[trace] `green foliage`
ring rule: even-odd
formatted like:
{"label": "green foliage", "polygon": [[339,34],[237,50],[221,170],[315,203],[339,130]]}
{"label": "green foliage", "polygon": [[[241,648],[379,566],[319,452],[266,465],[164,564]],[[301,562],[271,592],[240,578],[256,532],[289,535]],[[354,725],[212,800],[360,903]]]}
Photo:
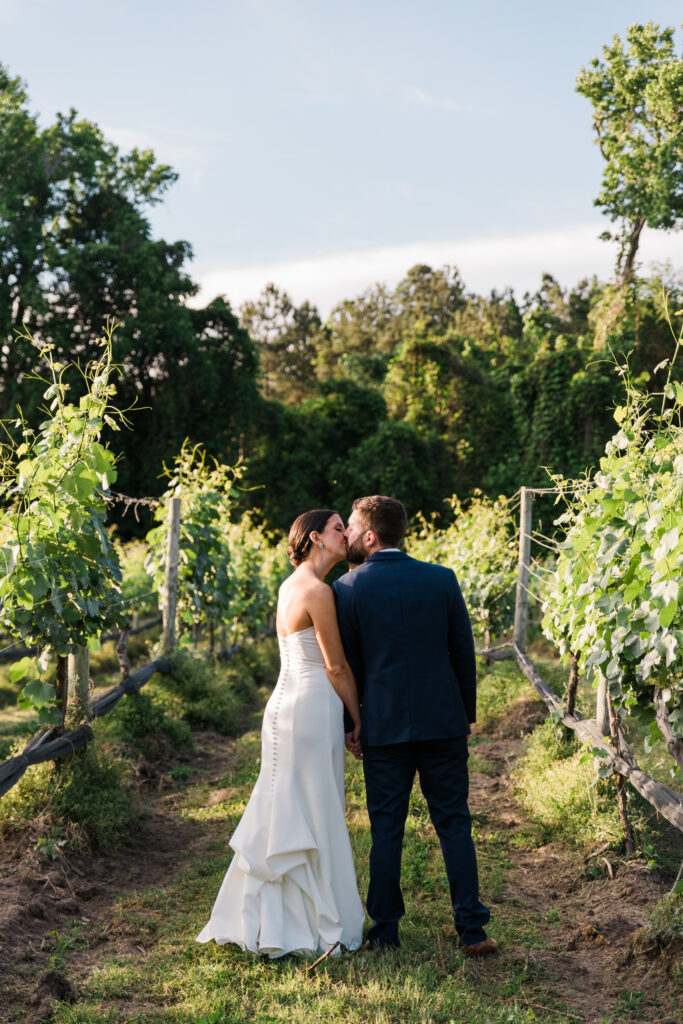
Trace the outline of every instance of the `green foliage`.
{"label": "green foliage", "polygon": [[56,766],[49,762],[28,768],[23,777],[0,801],[0,832],[6,833],[28,827],[38,819],[50,838],[54,838],[54,830],[74,826],[89,843],[109,851],[116,848],[126,837],[135,818],[135,813],[125,778],[126,764],[92,744]]}
{"label": "green foliage", "polygon": [[[5,505],[0,517],[0,622],[10,635],[62,656],[97,639],[103,629],[122,620],[119,557],[105,529],[107,492],[117,476],[112,452],[100,441],[105,424],[118,430],[115,417],[121,415],[111,402],[116,390],[112,382],[112,330],[111,326],[99,341],[100,357],[82,371],[85,392],[77,403],[67,401],[69,387],[63,380],[64,366],[54,361],[51,346],[45,346],[40,353],[47,364],[48,377],[43,379],[48,416],[36,433],[20,418],[15,425],[21,441],[10,440],[1,446],[0,486]],[[42,711],[42,721],[50,720],[54,686],[40,678],[47,664],[26,657],[9,671],[12,683],[23,679],[22,703]]]}
{"label": "green foliage", "polygon": [[56,818],[73,824],[83,829],[94,846],[109,850],[120,845],[129,833],[130,827],[136,816],[129,791],[125,783],[126,763],[91,744],[84,751],[75,753],[66,765],[57,769],[58,778],[50,796],[51,810]]}
{"label": "green foliage", "polygon": [[372,432],[343,459],[335,463],[332,504],[349,511],[354,498],[366,494],[380,493],[398,496],[412,515],[423,509],[433,510],[438,504],[448,478],[448,461],[443,445],[435,434],[418,431],[408,423],[388,421]]}
{"label": "green foliage", "polygon": [[175,461],[169,485],[155,513],[158,524],[147,536],[150,549],[145,567],[161,593],[164,576],[170,499],[181,498],[180,557],[178,576],[178,613],[183,624],[197,627],[225,620],[228,616],[231,597],[228,570],[231,553],[224,533],[229,522],[231,489],[242,473],[242,467],[231,467],[209,462],[204,451],[185,443]]}
{"label": "green foliage", "polygon": [[244,705],[255,698],[256,688],[247,671],[243,673],[234,668],[221,669],[213,663],[192,653],[188,648],[173,653],[171,673],[158,684],[163,693],[168,696],[169,710],[178,717],[182,716],[190,725],[200,728],[210,728],[223,735],[237,735],[243,723],[245,710]]}
{"label": "green foliage", "polygon": [[514,608],[514,586],[516,574],[516,525],[511,512],[511,501],[502,497],[492,500],[478,492],[474,497],[463,505],[455,495],[447,501],[453,520],[448,526],[439,529],[423,518],[418,529],[407,536],[407,549],[413,557],[446,565],[455,571],[471,617],[480,627],[498,635],[511,624]]}
{"label": "green foliage", "polygon": [[169,714],[164,702],[157,694],[142,691],[124,697],[107,720],[107,732],[110,737],[115,737],[125,745],[139,750],[147,756],[159,756],[161,746],[169,746],[175,750],[192,747],[192,738],[188,723]]}
{"label": "green foliage", "polygon": [[593,125],[605,164],[601,189],[595,203],[606,211],[612,220],[622,220],[620,262],[623,279],[630,275],[642,227],[672,229],[683,215],[683,122],[681,108],[681,95],[683,88],[683,59],[676,54],[673,28],[661,29],[649,20],[645,25],[634,23],[627,29],[625,42],[615,35],[611,44],[603,47],[603,60],[595,59],[577,77],[577,91],[590,100],[594,108]]}
{"label": "green foliage", "polygon": [[661,946],[683,946],[683,887],[678,888],[660,900],[650,912],[650,922],[638,935],[639,945],[645,945],[654,942]]}
{"label": "green foliage", "polygon": [[158,524],[148,535],[149,551],[145,567],[160,592],[164,574],[170,498],[181,498],[180,557],[178,580],[178,610],[181,622],[194,630],[209,626],[213,640],[215,629],[221,625],[230,630],[233,643],[242,636],[258,633],[274,611],[277,588],[289,569],[285,564],[284,544],[277,545],[247,514],[233,522],[233,489],[244,472],[242,464],[231,468],[208,460],[204,451],[185,444],[176,459],[169,485],[155,513]]}
{"label": "green foliage", "polygon": [[310,393],[315,382],[315,360],[319,339],[323,331],[317,309],[307,302],[297,309],[288,295],[269,283],[257,301],[245,303],[241,309],[241,323],[257,346],[260,358],[260,380],[263,393],[266,397],[279,399],[287,404],[294,404]]}
{"label": "green foliage", "polygon": [[652,703],[654,683],[662,687],[674,735],[683,738],[683,628],[680,582],[683,566],[683,428],[681,422],[683,387],[671,379],[672,364],[682,340],[679,334],[673,358],[656,370],[668,369],[659,411],[654,413],[646,396],[627,382],[625,403],[614,411],[619,430],[608,444],[598,472],[582,482],[566,485],[567,510],[557,521],[564,531],[554,582],[544,604],[543,631],[564,651],[577,653],[580,668],[596,686],[601,673],[607,677],[611,699],[620,711]]}
{"label": "green foliage", "polygon": [[148,551],[147,545],[138,539],[123,543],[119,542],[115,544],[119,559],[122,577],[121,592],[128,616],[152,616],[156,614],[158,606],[158,593],[151,576],[145,567]]}

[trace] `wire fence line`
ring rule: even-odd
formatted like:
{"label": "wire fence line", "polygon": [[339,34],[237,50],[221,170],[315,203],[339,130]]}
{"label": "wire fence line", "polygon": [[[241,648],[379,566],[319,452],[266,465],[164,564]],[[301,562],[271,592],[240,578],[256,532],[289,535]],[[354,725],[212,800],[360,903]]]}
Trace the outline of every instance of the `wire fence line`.
{"label": "wire fence line", "polygon": [[[5,653],[23,642],[19,640],[7,647],[0,649],[0,662],[6,663],[14,661],[26,656],[35,655],[40,653],[40,646],[36,645],[20,647],[18,651],[15,650],[14,654],[9,656]],[[162,623],[162,617],[156,617],[156,618],[128,630],[128,635],[133,636],[139,634],[155,627]],[[103,634],[100,638],[101,643],[118,639],[123,631],[119,630],[118,632],[114,632]]]}

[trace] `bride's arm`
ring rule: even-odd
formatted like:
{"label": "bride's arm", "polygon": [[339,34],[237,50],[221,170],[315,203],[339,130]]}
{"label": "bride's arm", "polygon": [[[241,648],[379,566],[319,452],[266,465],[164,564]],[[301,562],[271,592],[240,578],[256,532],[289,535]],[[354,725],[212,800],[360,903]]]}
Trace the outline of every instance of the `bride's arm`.
{"label": "bride's arm", "polygon": [[339,631],[333,592],[326,584],[322,584],[313,591],[307,610],[311,617],[323,656],[327,673],[334,688],[346,707],[354,723],[352,740],[354,744],[358,742],[360,731],[360,711],[357,687],[352,673],[345,656]]}

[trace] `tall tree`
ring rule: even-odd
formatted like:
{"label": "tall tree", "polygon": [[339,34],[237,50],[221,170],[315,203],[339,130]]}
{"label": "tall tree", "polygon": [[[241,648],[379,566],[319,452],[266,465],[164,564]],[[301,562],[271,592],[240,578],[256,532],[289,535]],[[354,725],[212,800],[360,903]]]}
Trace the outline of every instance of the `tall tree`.
{"label": "tall tree", "polygon": [[[38,346],[49,341],[58,361],[87,363],[107,318],[124,323],[114,339],[114,359],[123,369],[118,385],[120,405],[142,407],[133,418],[134,431],[117,433],[114,447],[123,454],[118,483],[132,494],[158,491],[161,462],[172,458],[186,436],[206,443],[208,450],[229,460],[236,456],[256,414],[258,361],[254,346],[222,299],[199,311],[185,304],[198,290],[184,268],[192,250],[187,242],[153,239],[147,210],[161,199],[177,176],[170,167],[158,163],[150,150],[121,153],[95,125],[71,112],[43,129],[30,109],[24,84],[0,64],[0,417],[14,416],[17,402],[31,421],[37,418],[42,387],[30,378],[38,363]],[[75,373],[71,382],[76,392],[83,384]],[[27,326],[36,343],[23,331]]]}
{"label": "tall tree", "polygon": [[417,264],[410,269],[404,279],[398,284],[393,297],[397,315],[404,329],[410,329],[419,322],[432,334],[443,334],[452,326],[455,313],[465,305],[464,286],[456,267],[447,265],[436,270],[427,265]]}
{"label": "tall tree", "polygon": [[269,282],[256,301],[245,303],[240,309],[241,322],[258,348],[260,358],[262,391],[265,397],[282,401],[294,405],[311,392],[316,382],[315,365],[319,336],[322,330],[322,324],[316,307],[306,302],[297,308],[288,294]]}
{"label": "tall tree", "polygon": [[[611,45],[603,46],[603,59],[595,58],[577,76],[577,91],[590,100],[593,107],[593,126],[605,163],[601,189],[594,203],[621,224],[615,236],[619,244],[617,272],[619,286],[625,285],[632,275],[643,226],[671,231],[683,218],[683,59],[676,53],[673,28],[661,28],[648,20],[646,25],[634,24],[627,29],[625,42],[615,35]],[[602,237],[612,237],[607,231]]]}

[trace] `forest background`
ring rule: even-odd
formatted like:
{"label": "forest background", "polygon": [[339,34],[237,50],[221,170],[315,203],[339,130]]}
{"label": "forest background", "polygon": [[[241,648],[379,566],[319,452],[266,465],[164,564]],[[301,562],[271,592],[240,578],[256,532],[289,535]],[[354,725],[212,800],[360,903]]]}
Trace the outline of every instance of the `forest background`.
{"label": "forest background", "polygon": [[[588,277],[569,290],[545,273],[536,291],[518,299],[511,289],[480,295],[470,291],[455,266],[413,265],[394,289],[378,283],[359,296],[342,300],[325,320],[311,302],[296,303],[274,284],[238,311],[222,296],[201,307],[190,304],[199,289],[188,273],[189,243],[154,238],[149,214],[178,176],[149,150],[120,151],[94,123],[71,113],[42,128],[21,80],[0,64],[0,413],[10,432],[19,407],[26,422],[38,424],[43,383],[35,378],[41,345],[48,341],[58,362],[87,364],[106,320],[121,322],[114,355],[122,370],[117,392],[133,426],[107,439],[120,457],[118,488],[128,495],[159,495],[166,486],[161,474],[187,438],[224,463],[246,461],[239,511],[256,508],[266,526],[280,532],[306,507],[336,507],[345,516],[355,495],[378,492],[400,496],[409,512],[448,517],[450,495],[465,499],[478,490],[493,496],[547,483],[547,471],[574,478],[596,464],[613,429],[612,411],[622,395],[624,362],[636,384],[656,387],[655,368],[672,353],[672,340],[662,298],[666,292],[671,311],[681,307],[682,280],[670,267],[639,275],[636,257],[642,226],[670,229],[679,225],[683,209],[680,130],[681,60],[675,54],[673,31],[649,26],[629,40],[630,51],[606,46],[601,67],[582,71],[578,87],[607,124],[600,139],[606,168],[598,204],[615,224],[620,256],[613,282]],[[649,140],[647,153],[630,144],[618,108],[625,95],[641,116],[640,137],[654,126],[664,137],[660,149]],[[118,523],[123,534],[143,532],[150,524],[127,518]],[[612,95],[601,93],[605,68],[613,77]]]}

